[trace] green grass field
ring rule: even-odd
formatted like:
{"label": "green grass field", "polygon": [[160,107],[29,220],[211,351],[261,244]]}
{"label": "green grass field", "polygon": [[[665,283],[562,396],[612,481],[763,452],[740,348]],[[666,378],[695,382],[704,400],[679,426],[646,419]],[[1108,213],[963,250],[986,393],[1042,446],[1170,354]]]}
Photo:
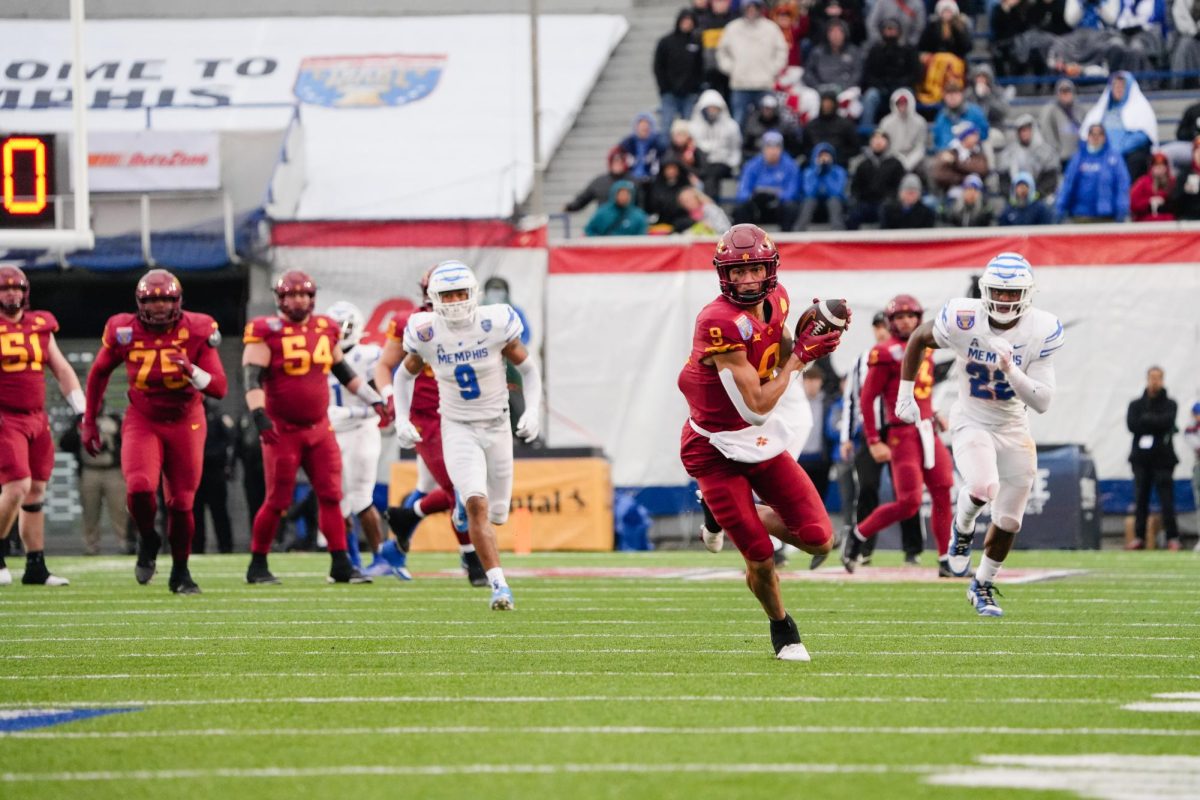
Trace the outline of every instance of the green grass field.
{"label": "green grass field", "polygon": [[[690,553],[506,556],[518,609],[508,614],[489,611],[486,594],[453,573],[456,557],[425,555],[413,558],[418,580],[404,585],[390,578],[369,586],[327,586],[325,556],[275,555],[270,563],[282,586],[246,586],[244,556],[200,556],[192,566],[203,596],[170,596],[162,573],[149,588],[134,584],[131,559],[52,559],[51,568],[73,580],[67,589],[13,586],[0,589],[0,720],[35,709],[118,708],[131,711],[0,734],[2,798],[467,798],[846,798],[1200,797],[1200,558],[1190,553],[1017,552],[1009,565],[1087,570],[1066,579],[1005,586],[1002,619],[977,618],[960,582],[884,583],[865,569],[851,579],[784,582],[784,595],[814,660],[805,665],[771,659],[766,620],[741,580],[702,569],[736,569],[737,555]],[[628,577],[532,576],[517,568],[680,567]],[[898,555],[880,554],[876,561],[897,567]]]}

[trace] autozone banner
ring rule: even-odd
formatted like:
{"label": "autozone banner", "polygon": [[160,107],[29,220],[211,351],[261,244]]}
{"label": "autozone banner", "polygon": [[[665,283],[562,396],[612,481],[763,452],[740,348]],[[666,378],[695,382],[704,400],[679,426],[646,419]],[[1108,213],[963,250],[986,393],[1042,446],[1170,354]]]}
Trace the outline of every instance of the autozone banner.
{"label": "autozone banner", "polygon": [[88,173],[90,190],[94,192],[137,192],[214,190],[220,188],[219,135],[214,132],[135,131],[131,132],[94,132],[88,136]]}

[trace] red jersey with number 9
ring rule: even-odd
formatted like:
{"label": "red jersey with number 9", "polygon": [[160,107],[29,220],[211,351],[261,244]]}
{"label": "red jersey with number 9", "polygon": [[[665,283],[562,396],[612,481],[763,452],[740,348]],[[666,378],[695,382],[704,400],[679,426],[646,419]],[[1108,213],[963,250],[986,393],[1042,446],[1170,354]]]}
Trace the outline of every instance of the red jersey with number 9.
{"label": "red jersey with number 9", "polygon": [[[439,401],[437,384],[431,366],[427,364],[415,378],[410,408],[410,420],[421,420],[441,423],[438,411]],[[403,341],[403,333],[411,312],[392,317],[388,324],[387,340]]]}
{"label": "red jersey with number 9", "polygon": [[0,318],[0,409],[12,412],[27,412],[43,410],[45,406],[45,376],[51,336],[60,328],[55,318],[50,312],[25,310],[17,323]]}
{"label": "red jersey with number 9", "polygon": [[153,419],[178,419],[195,403],[200,402],[200,392],[169,358],[171,354],[183,352],[193,364],[202,363],[202,350],[219,345],[218,324],[207,314],[184,311],[177,325],[165,332],[153,331],[145,327],[134,313],[122,313],[109,317],[102,335],[102,346],[111,350],[114,356],[125,363],[128,377],[130,405]]}
{"label": "red jersey with number 9", "polygon": [[782,286],[778,286],[763,302],[764,320],[760,321],[743,308],[738,307],[722,296],[705,306],[697,317],[691,353],[678,379],[678,386],[688,402],[690,418],[700,427],[711,432],[739,430],[748,426],[732,403],[712,362],[703,362],[709,356],[743,350],[750,364],[757,370],[762,383],[769,380],[780,362],[781,341],[789,309],[788,294]]}
{"label": "red jersey with number 9", "polygon": [[333,355],[339,336],[339,325],[327,316],[313,315],[305,323],[297,324],[278,316],[258,317],[247,324],[243,338],[245,344],[264,342],[270,349],[270,361],[263,381],[266,397],[266,411],[271,418],[300,426],[308,426],[326,420],[329,403],[328,375],[333,363]]}

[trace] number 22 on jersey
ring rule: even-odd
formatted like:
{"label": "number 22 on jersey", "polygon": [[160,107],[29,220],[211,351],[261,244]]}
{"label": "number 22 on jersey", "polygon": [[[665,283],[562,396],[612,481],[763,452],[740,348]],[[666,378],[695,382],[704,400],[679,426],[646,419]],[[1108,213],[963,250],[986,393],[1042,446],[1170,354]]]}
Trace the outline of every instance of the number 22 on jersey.
{"label": "number 22 on jersey", "polygon": [[324,373],[330,372],[333,361],[329,337],[320,334],[313,344],[311,353],[308,348],[308,336],[301,334],[284,336],[280,340],[282,349],[283,361],[282,366],[286,375],[299,376],[307,374],[314,364]]}
{"label": "number 22 on jersey", "polygon": [[992,368],[982,363],[976,362],[970,362],[965,366],[965,371],[970,377],[970,383],[969,388],[971,396],[979,399],[1004,401],[1012,399],[1015,395],[1002,370]]}
{"label": "number 22 on jersey", "polygon": [[25,332],[19,331],[0,334],[0,368],[5,372],[18,372],[27,369],[41,372],[44,359],[40,341],[36,335],[26,338]]}

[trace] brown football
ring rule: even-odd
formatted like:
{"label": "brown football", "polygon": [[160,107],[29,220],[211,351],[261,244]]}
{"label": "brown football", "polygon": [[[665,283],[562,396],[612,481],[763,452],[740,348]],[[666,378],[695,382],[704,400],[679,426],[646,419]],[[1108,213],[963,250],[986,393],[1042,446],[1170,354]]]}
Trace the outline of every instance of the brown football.
{"label": "brown football", "polygon": [[850,313],[845,299],[835,299],[822,300],[818,299],[801,313],[794,332],[799,336],[811,326],[813,335],[820,335],[834,331],[844,331],[848,322]]}

